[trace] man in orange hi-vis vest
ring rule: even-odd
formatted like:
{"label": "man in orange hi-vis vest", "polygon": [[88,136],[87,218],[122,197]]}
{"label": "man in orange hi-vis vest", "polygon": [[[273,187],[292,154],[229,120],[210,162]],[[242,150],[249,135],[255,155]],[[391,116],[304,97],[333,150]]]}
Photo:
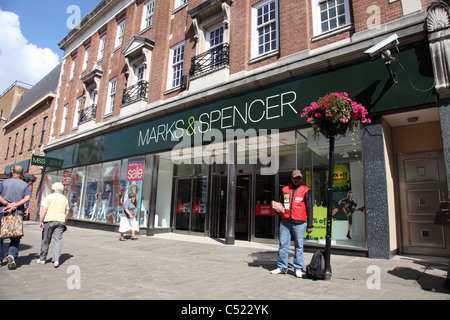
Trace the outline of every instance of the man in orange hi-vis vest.
{"label": "man in orange hi-vis vest", "polygon": [[282,204],[277,202],[274,206],[274,210],[279,213],[282,220],[280,224],[279,239],[280,242],[279,247],[277,261],[277,269],[271,271],[272,274],[283,274],[287,273],[288,266],[289,248],[292,236],[294,241],[295,249],[295,254],[293,262],[295,274],[296,277],[303,278],[303,269],[304,265],[303,258],[303,238],[305,230],[311,234],[313,225],[313,203],[310,189],[302,184],[302,174],[300,170],[294,170],[291,175],[291,179],[292,183],[282,188]]}

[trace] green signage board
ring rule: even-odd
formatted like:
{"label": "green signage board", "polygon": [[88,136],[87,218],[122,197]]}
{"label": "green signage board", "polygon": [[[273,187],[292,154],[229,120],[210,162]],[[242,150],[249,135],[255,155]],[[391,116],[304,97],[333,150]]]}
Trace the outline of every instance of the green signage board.
{"label": "green signage board", "polygon": [[62,168],[63,164],[63,160],[54,158],[40,156],[32,155],[31,160],[31,165],[46,167],[53,168]]}
{"label": "green signage board", "polygon": [[410,48],[402,50],[394,55],[403,65],[392,64],[393,70],[398,76],[398,84],[392,83],[389,72],[380,58],[374,61],[364,60],[318,73],[285,81],[242,94],[236,95],[133,125],[57,149],[49,151],[46,156],[62,159],[65,167],[73,167],[172,149],[187,140],[193,145],[212,142],[219,136],[224,139],[230,136],[246,136],[264,129],[270,134],[270,130],[296,128],[308,125],[306,119],[301,117],[302,110],[322,96],[330,92],[343,91],[367,108],[370,115],[398,109],[435,103],[437,98],[433,90],[416,90],[415,88],[431,88],[434,81],[429,50],[426,42]]}

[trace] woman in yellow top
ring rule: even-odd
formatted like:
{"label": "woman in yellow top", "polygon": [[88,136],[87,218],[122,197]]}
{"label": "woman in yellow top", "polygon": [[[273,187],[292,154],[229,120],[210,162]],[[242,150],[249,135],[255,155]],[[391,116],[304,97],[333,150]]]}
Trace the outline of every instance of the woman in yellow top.
{"label": "woman in yellow top", "polygon": [[39,216],[39,229],[44,232],[41,247],[40,257],[37,261],[38,264],[44,264],[47,256],[50,243],[53,238],[53,245],[54,249],[52,262],[55,268],[59,266],[59,260],[61,249],[63,232],[67,229],[65,223],[67,219],[69,211],[69,206],[67,198],[62,194],[64,187],[61,182],[57,182],[52,185],[53,193],[49,195],[44,199]]}

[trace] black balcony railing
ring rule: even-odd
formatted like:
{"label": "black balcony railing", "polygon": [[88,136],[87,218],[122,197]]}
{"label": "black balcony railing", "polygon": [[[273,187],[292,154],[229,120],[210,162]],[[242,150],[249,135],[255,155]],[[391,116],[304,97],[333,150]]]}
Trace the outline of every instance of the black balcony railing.
{"label": "black balcony railing", "polygon": [[127,88],[123,90],[122,105],[122,106],[130,104],[139,100],[145,99],[147,98],[147,94],[148,82],[143,80],[140,80],[134,85]]}
{"label": "black balcony railing", "polygon": [[82,110],[80,110],[79,120],[79,124],[82,124],[91,120],[95,119],[97,106],[96,104],[92,104],[92,105]]}
{"label": "black balcony railing", "polygon": [[194,77],[213,70],[220,67],[225,66],[229,66],[229,54],[230,48],[228,43],[224,43],[192,58],[191,63],[191,67],[189,73],[190,77]]}

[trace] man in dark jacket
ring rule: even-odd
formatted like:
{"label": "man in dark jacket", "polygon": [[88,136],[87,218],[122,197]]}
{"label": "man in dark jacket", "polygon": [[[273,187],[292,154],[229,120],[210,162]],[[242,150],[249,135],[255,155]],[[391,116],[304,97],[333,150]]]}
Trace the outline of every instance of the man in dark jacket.
{"label": "man in dark jacket", "polygon": [[295,248],[295,254],[293,262],[296,277],[302,278],[303,274],[303,237],[306,229],[307,233],[312,233],[313,209],[313,203],[310,189],[302,184],[302,174],[300,170],[294,170],[291,175],[291,179],[292,183],[282,189],[283,195],[282,202],[283,206],[275,207],[275,210],[280,214],[281,218],[279,237],[280,242],[277,260],[277,269],[271,271],[272,274],[283,274],[287,273],[290,242],[293,237]]}

